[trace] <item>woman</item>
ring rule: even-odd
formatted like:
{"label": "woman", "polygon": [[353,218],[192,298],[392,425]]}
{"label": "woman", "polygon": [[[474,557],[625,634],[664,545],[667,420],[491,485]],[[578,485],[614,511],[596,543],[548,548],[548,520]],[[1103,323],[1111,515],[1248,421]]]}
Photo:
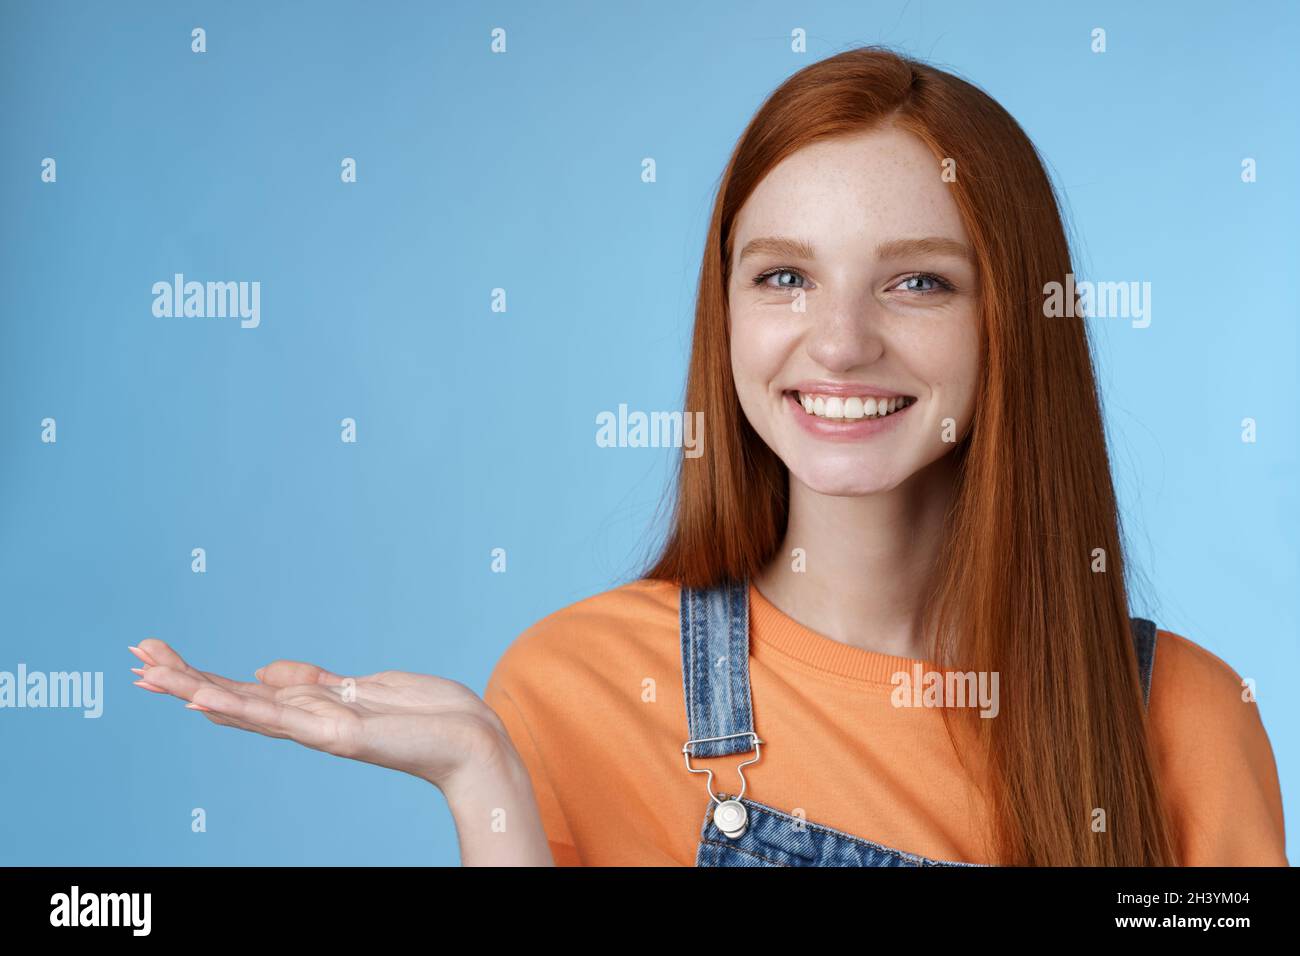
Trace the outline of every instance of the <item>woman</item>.
{"label": "woman", "polygon": [[1083,318],[1048,315],[1044,292],[1073,272],[1055,195],[1033,146],[1013,119],[983,92],[952,75],[879,49],[846,51],[796,73],[767,100],[741,137],[720,184],[702,266],[685,406],[704,413],[704,454],[680,459],[675,516],[665,548],[641,578],[553,613],[519,636],[496,667],[482,701],[457,682],[396,671],[347,680],[308,664],[277,660],[246,685],[192,669],[159,640],[141,644],[141,684],[188,699],[212,720],[415,774],[443,789],[456,820],[464,862],[575,865],[1286,864],[1279,783],[1267,734],[1236,672],[1195,643],[1130,616],[1116,506]]}

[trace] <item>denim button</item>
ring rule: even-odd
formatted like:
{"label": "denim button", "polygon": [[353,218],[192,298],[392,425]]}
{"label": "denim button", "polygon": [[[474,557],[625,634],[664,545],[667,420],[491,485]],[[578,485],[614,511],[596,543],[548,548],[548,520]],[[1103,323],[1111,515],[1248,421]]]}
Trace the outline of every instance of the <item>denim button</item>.
{"label": "denim button", "polygon": [[713,820],[716,826],[730,839],[737,839],[743,835],[747,826],[747,812],[744,806],[737,800],[731,799],[719,803],[715,808],[713,814]]}

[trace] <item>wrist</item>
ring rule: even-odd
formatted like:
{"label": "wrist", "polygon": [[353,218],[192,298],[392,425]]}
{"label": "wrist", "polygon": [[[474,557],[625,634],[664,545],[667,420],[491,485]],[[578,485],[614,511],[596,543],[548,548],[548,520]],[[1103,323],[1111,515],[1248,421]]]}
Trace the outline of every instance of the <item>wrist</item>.
{"label": "wrist", "polygon": [[490,792],[499,792],[504,788],[513,789],[521,782],[529,782],[527,769],[510,741],[486,727],[467,748],[468,755],[458,768],[436,780],[429,775],[421,775],[441,790],[450,803],[474,800]]}
{"label": "wrist", "polygon": [[463,866],[506,865],[553,866],[553,859],[526,766],[511,745],[507,744],[484,755],[449,777],[441,786],[456,827]]}

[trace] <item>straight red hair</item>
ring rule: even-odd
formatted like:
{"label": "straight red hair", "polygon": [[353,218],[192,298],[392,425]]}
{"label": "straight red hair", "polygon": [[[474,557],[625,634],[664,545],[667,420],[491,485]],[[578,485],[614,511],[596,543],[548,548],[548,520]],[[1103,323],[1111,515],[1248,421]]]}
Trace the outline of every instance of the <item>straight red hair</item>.
{"label": "straight red hair", "polygon": [[[1044,316],[1044,287],[1074,271],[1055,192],[1033,144],[1012,117],[985,92],[953,75],[878,47],[843,52],[799,70],[769,96],[739,139],[717,189],[700,275],[685,408],[703,411],[707,438],[702,456],[678,460],[675,509],[664,548],[643,576],[697,588],[750,579],[775,558],[788,518],[788,469],[751,427],[739,405],[731,369],[727,294],[735,217],[762,178],[784,158],[816,140],[868,130],[890,122],[917,135],[940,161],[954,159],[956,178],[948,184],[978,258],[981,317],[981,381],[972,426],[955,448],[959,477],[926,617],[938,636],[930,658],[943,665],[999,673],[1003,700],[998,718],[981,720],[971,708],[943,710],[952,737],[963,718],[984,758],[984,789],[994,827],[987,848],[992,862],[1008,865],[1173,865],[1177,859],[1155,772],[1130,628],[1118,514],[1088,339],[1083,318]],[[1104,550],[1106,572],[1092,571],[1096,548]]]}

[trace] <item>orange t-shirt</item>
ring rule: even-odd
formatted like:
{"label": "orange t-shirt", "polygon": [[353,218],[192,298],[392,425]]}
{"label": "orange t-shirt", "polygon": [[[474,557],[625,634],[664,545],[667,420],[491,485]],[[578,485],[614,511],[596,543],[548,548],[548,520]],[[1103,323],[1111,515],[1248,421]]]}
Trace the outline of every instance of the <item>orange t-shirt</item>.
{"label": "orange t-shirt", "polygon": [[[538,621],[511,644],[492,673],[483,697],[503,721],[530,774],[557,866],[694,866],[704,816],[710,805],[703,774],[687,772],[681,748],[688,737],[682,681],[678,585],[643,579],[585,598]],[[988,825],[982,798],[960,763],[937,708],[901,709],[892,705],[890,675],[911,669],[912,661],[847,645],[806,628],[773,605],[750,583],[750,675],[755,729],[763,741],[760,761],[745,768],[746,797],[853,835],[931,859],[982,863]],[[1185,865],[1287,865],[1280,788],[1273,753],[1255,703],[1243,703],[1241,678],[1226,663],[1185,637],[1159,631],[1148,707],[1160,777],[1173,818],[1177,850]],[[692,760],[694,766],[714,769],[714,791],[738,792],[736,769],[750,754]]]}

